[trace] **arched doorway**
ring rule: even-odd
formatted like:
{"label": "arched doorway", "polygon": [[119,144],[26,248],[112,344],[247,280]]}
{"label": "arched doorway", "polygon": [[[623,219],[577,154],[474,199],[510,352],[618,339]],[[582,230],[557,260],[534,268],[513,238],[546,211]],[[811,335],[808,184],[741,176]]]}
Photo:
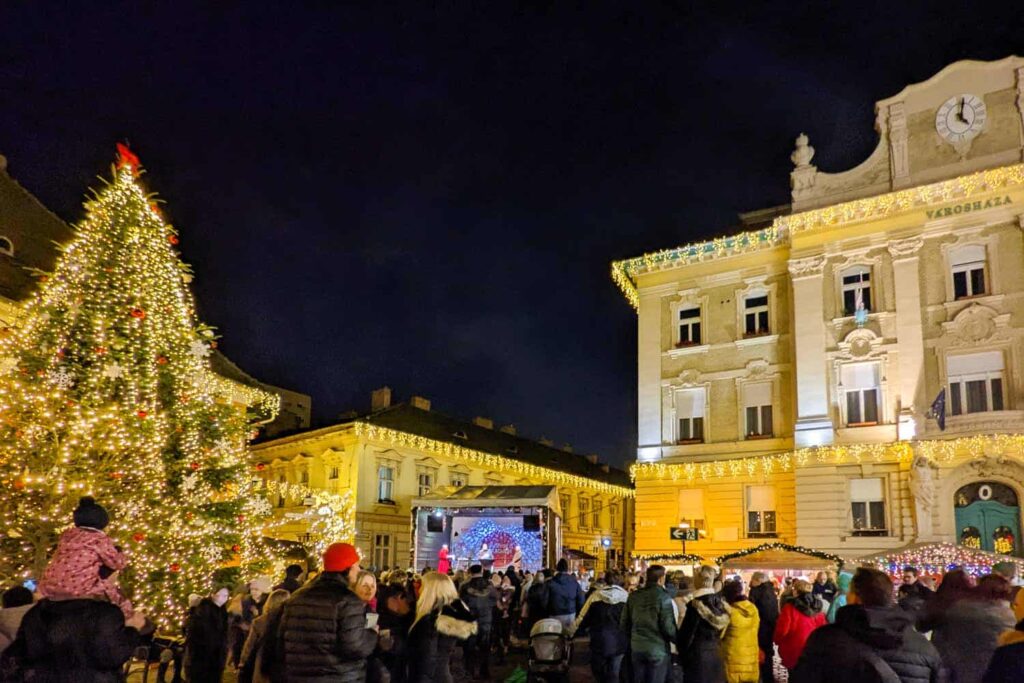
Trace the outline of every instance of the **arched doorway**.
{"label": "arched doorway", "polygon": [[1016,492],[1008,485],[991,481],[969,483],[957,490],[954,497],[958,542],[963,545],[988,551],[1020,556],[1022,548],[1020,533],[1020,508]]}

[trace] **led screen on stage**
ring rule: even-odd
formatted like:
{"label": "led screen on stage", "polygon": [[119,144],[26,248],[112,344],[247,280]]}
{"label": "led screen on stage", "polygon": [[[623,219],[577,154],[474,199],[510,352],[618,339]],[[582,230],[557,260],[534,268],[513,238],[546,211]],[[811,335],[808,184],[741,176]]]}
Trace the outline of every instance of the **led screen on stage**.
{"label": "led screen on stage", "polygon": [[482,543],[486,543],[494,558],[493,569],[502,571],[511,564],[516,544],[521,547],[523,555],[522,569],[534,571],[541,567],[542,547],[540,532],[523,530],[523,515],[496,517],[480,517],[456,516],[451,519],[452,549],[456,558],[469,558],[469,564],[475,563]]}

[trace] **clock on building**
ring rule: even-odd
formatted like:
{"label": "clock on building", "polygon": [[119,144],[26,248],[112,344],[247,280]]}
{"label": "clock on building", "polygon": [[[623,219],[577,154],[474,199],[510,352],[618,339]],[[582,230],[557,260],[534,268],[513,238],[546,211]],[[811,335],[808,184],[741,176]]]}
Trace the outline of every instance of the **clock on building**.
{"label": "clock on building", "polygon": [[936,116],[936,128],[939,135],[945,140],[953,144],[970,142],[982,131],[986,121],[987,113],[984,101],[976,95],[968,94],[962,94],[950,98],[939,107]]}

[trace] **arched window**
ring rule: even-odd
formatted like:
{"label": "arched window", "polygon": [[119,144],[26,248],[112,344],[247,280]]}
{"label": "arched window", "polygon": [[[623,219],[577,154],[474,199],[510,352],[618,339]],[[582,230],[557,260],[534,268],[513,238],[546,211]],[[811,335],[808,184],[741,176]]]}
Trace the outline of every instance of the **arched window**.
{"label": "arched window", "polygon": [[984,246],[975,244],[962,246],[950,252],[950,263],[953,281],[954,299],[960,299],[988,294],[987,284],[986,251]]}
{"label": "arched window", "polygon": [[854,316],[860,306],[865,311],[872,311],[871,290],[871,272],[869,266],[857,265],[843,270],[841,274],[842,282],[843,308],[846,316]]}
{"label": "arched window", "polygon": [[6,237],[0,236],[0,253],[9,256],[14,256],[14,249],[12,241]]}

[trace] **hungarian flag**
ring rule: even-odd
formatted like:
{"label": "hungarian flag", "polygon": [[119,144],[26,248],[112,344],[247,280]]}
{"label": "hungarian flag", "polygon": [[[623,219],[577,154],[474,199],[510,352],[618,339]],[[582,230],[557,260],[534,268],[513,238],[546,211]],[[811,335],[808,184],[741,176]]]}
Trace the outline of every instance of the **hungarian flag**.
{"label": "hungarian flag", "polygon": [[936,420],[940,430],[944,431],[945,427],[945,417],[946,391],[943,387],[931,405],[931,408],[928,415]]}

